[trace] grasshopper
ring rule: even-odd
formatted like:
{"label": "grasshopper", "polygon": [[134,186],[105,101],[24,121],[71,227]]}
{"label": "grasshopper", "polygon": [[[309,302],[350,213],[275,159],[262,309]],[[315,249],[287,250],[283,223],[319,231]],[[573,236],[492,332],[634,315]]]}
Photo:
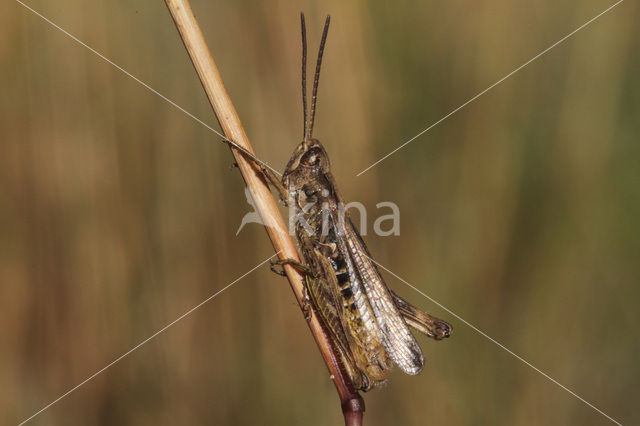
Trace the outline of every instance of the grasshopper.
{"label": "grasshopper", "polygon": [[423,369],[424,358],[420,348],[410,331],[410,327],[438,341],[451,335],[452,326],[418,309],[389,289],[384,282],[359,233],[344,208],[345,204],[339,192],[330,168],[329,158],[323,145],[312,136],[320,71],[330,20],[327,16],[318,53],[310,109],[307,114],[306,77],[306,57],[307,47],[304,15],[301,14],[302,50],[302,92],[304,116],[304,139],[296,148],[286,167],[281,180],[262,162],[249,155],[259,166],[267,180],[278,191],[283,202],[301,213],[295,216],[302,219],[295,223],[295,233],[302,254],[303,264],[290,260],[279,260],[273,264],[292,264],[305,272],[307,298],[328,330],[343,365],[356,389],[366,391],[385,381],[394,363],[407,374],[416,375]]}

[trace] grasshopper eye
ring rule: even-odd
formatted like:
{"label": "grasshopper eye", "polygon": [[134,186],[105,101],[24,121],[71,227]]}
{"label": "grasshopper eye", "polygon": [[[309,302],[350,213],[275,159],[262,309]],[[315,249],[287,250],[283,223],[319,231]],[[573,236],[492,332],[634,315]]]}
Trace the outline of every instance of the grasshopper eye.
{"label": "grasshopper eye", "polygon": [[307,151],[301,158],[300,163],[306,166],[313,166],[317,165],[320,161],[321,153],[320,149],[316,148],[312,148]]}

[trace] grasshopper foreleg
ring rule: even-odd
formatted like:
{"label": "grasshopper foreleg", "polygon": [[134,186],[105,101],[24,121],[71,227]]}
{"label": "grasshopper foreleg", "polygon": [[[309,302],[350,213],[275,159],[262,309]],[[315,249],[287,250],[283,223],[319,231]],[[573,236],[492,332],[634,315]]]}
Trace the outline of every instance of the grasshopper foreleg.
{"label": "grasshopper foreleg", "polygon": [[[281,200],[286,205],[288,205],[289,193],[281,181],[279,176],[264,162],[260,160],[244,148],[232,141],[227,139],[223,139],[223,142],[240,152],[246,159],[254,164],[259,168],[267,183],[276,189]],[[237,163],[234,163],[230,168],[238,167]]]}

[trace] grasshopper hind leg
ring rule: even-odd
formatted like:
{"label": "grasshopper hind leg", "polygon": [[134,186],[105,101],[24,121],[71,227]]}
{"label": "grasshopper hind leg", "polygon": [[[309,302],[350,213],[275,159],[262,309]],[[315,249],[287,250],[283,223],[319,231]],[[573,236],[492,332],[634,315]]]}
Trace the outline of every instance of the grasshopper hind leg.
{"label": "grasshopper hind leg", "polygon": [[441,340],[451,336],[453,329],[451,325],[444,321],[430,315],[422,311],[409,303],[394,292],[390,290],[392,297],[394,303],[400,312],[407,325],[420,332],[436,340]]}

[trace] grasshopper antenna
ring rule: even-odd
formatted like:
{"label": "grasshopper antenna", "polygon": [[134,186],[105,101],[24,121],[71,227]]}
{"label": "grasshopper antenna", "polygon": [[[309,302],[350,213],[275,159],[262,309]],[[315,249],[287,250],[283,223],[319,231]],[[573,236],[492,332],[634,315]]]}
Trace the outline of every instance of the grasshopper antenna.
{"label": "grasshopper antenna", "polygon": [[307,108],[306,85],[306,70],[307,48],[306,29],[304,13],[301,12],[300,15],[301,24],[302,46],[302,92],[303,112],[304,126],[303,133],[303,137],[306,141],[307,129]]}
{"label": "grasshopper antenna", "polygon": [[311,140],[314,122],[316,106],[317,95],[322,59],[330,22],[330,15],[327,15],[318,53],[317,61],[314,80],[310,111],[308,121],[306,119],[307,115],[306,110],[306,48],[306,40],[304,18],[302,15],[303,47],[303,101],[305,108],[305,135],[304,140]]}

